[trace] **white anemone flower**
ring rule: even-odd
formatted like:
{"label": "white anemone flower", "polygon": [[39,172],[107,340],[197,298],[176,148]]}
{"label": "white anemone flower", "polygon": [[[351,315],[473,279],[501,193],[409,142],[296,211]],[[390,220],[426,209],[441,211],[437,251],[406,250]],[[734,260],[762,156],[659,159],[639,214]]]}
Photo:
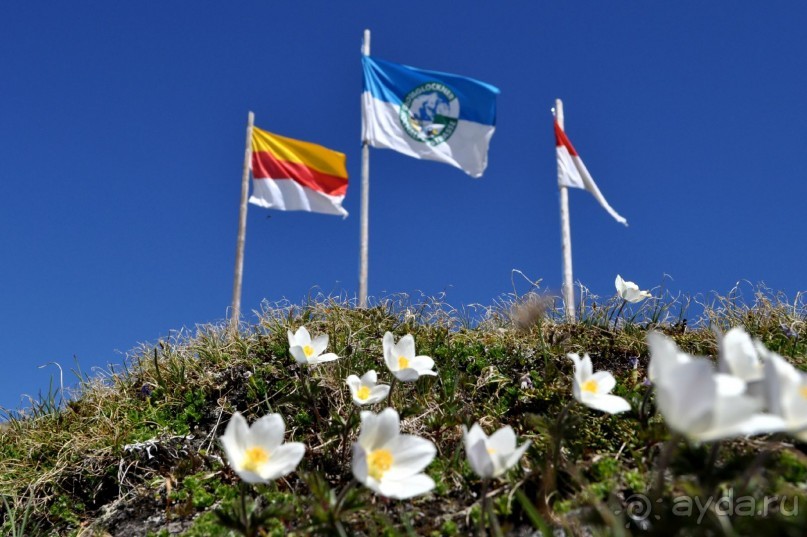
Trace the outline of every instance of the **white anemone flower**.
{"label": "white anemone flower", "polygon": [[399,416],[395,410],[389,407],[378,414],[362,410],[360,434],[357,441],[353,446],[352,471],[355,478],[376,493],[389,498],[405,499],[424,494],[433,489],[435,485],[434,481],[422,471],[429,465],[436,455],[436,447],[431,441],[413,435],[401,434]]}
{"label": "white anemone flower", "polygon": [[770,412],[784,419],[784,429],[802,441],[807,441],[807,374],[798,370],[784,358],[778,354],[768,350],[758,341],[757,348],[760,354],[764,359],[765,375],[763,384],[768,408]]}
{"label": "white anemone flower", "polygon": [[780,431],[784,426],[783,420],[776,416],[762,412],[763,403],[759,399],[746,394],[746,381],[734,376],[715,372],[711,361],[701,357],[691,357],[686,361],[680,361],[676,355],[680,352],[675,344],[665,336],[652,332],[648,337],[652,365],[659,360],[669,365],[654,368],[661,372],[654,381],[657,406],[669,428],[696,443]]}
{"label": "white anemone flower", "polygon": [[516,465],[530,445],[530,441],[526,441],[520,446],[516,446],[516,436],[513,430],[509,425],[501,428],[489,437],[484,432],[476,422],[469,431],[463,424],[463,436],[465,449],[468,460],[474,472],[482,479],[487,479],[499,477]]}
{"label": "white anemone flower", "polygon": [[288,330],[288,339],[290,347],[289,351],[297,362],[303,365],[313,366],[323,362],[332,361],[339,358],[335,353],[330,353],[322,354],[327,347],[329,338],[327,334],[320,335],[312,339],[307,329],[303,326],[298,329],[295,334]]}
{"label": "white anemone flower", "polygon": [[396,345],[392,333],[386,332],[383,338],[383,348],[385,361],[390,371],[399,381],[406,382],[415,381],[421,376],[426,375],[437,376],[436,372],[432,370],[434,366],[434,360],[427,356],[415,356],[415,341],[411,334],[404,335]]}
{"label": "white anemone flower", "polygon": [[616,290],[619,296],[626,301],[631,303],[635,303],[648,298],[652,298],[652,295],[647,291],[639,289],[638,285],[631,281],[624,281],[621,276],[617,274],[615,281]]}
{"label": "white anemone flower", "polygon": [[753,341],[742,327],[735,327],[728,331],[722,338],[720,342],[719,367],[721,372],[728,373],[740,378],[749,383],[761,381],[765,374],[764,367]]}
{"label": "white anemone flower", "polygon": [[372,404],[382,401],[387,398],[390,389],[390,385],[377,384],[377,374],[375,370],[370,370],[360,378],[355,375],[351,375],[345,380],[350,389],[353,401],[355,404],[360,406]]}
{"label": "white anemone flower", "polygon": [[230,465],[243,481],[250,483],[266,483],[288,474],[296,468],[305,453],[305,445],[298,442],[283,443],[285,424],[280,414],[269,414],[257,420],[249,428],[245,418],[237,411],[231,418],[220,441]]}
{"label": "white anemone flower", "polygon": [[573,395],[577,401],[591,408],[612,414],[623,412],[631,409],[630,404],[623,398],[610,394],[611,390],[616,386],[616,381],[612,374],[606,371],[599,371],[594,374],[591,359],[587,353],[581,361],[579,354],[573,353],[566,354],[574,363]]}

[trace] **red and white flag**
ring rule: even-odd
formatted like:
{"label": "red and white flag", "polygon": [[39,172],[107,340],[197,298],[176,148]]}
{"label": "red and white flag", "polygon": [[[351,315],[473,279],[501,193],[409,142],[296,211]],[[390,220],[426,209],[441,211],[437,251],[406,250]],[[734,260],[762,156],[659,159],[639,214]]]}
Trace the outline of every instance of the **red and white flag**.
{"label": "red and white flag", "polygon": [[558,173],[558,182],[559,186],[584,189],[590,192],[607,212],[619,222],[627,226],[627,221],[610,206],[601,193],[590,174],[565,133],[556,120],[554,124],[556,143],[556,153]]}

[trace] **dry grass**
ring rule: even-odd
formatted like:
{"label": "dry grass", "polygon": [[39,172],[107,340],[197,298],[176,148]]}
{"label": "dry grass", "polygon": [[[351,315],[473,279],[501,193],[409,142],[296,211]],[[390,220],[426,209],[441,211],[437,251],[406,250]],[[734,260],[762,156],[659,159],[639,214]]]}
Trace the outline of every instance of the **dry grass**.
{"label": "dry grass", "polygon": [[[277,517],[270,534],[328,532],[318,525],[317,499],[339,490],[349,479],[349,466],[342,456],[341,439],[351,404],[343,379],[374,367],[384,379],[381,339],[385,331],[414,334],[419,352],[435,357],[439,376],[396,388],[393,404],[401,413],[404,430],[435,441],[439,455],[428,471],[439,482],[435,494],[409,502],[385,502],[364,493],[345,521],[355,535],[405,534],[409,525],[421,535],[466,535],[478,515],[477,482],[463,458],[460,427],[478,420],[488,432],[508,423],[533,444],[521,467],[494,488],[494,503],[505,530],[514,536],[534,530],[535,519],[517,496],[523,494],[536,506],[555,434],[563,434],[562,466],[552,498],[539,517],[571,532],[660,534],[632,523],[619,513],[619,501],[648,482],[666,432],[659,419],[636,414],[611,418],[575,406],[563,431],[558,431],[554,419],[570,399],[569,376],[572,367],[565,353],[590,353],[597,369],[612,370],[619,381],[618,392],[639,408],[647,390],[642,384],[647,363],[646,330],[655,328],[672,336],[687,352],[715,356],[718,332],[740,324],[771,348],[804,367],[807,354],[804,295],[790,300],[763,287],[752,287],[747,302],[738,286],[730,295],[694,299],[666,294],[620,312],[620,301],[595,297],[582,288],[580,323],[565,324],[553,298],[533,293],[503,297],[492,306],[455,309],[438,298],[397,295],[378,300],[368,309],[357,309],[344,297],[317,296],[302,306],[288,303],[264,304],[257,323],[233,333],[223,324],[176,332],[167,340],[133,349],[122,367],[89,377],[79,374],[78,386],[68,394],[56,389],[24,411],[9,413],[0,434],[0,494],[8,500],[1,521],[9,534],[26,512],[44,535],[168,535],[169,527],[197,536],[212,532],[209,514],[214,507],[232,500],[238,480],[223,462],[216,439],[236,409],[251,420],[268,412],[281,412],[290,435],[310,448],[297,474],[259,491],[266,502],[286,505],[290,511]],[[763,465],[754,479],[756,493],[804,494],[807,475],[803,446],[775,438],[788,458]],[[329,349],[343,358],[314,369],[309,378],[288,356],[286,331],[301,326],[330,336]],[[726,486],[743,478],[736,466],[746,464],[770,444],[738,441],[723,449],[718,470],[708,478]],[[670,490],[695,486],[701,448],[688,446],[680,455]],[[764,520],[775,531],[807,531],[807,524]],[[698,319],[687,318],[692,303],[703,310]]]}

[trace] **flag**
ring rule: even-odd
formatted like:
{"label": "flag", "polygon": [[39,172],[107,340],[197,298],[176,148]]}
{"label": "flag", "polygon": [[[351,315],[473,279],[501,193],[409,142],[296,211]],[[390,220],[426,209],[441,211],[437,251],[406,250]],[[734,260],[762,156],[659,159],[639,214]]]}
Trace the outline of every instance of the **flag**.
{"label": "flag", "polygon": [[601,193],[587,169],[563,130],[555,119],[554,125],[556,141],[556,154],[558,173],[558,182],[559,186],[584,189],[590,192],[607,212],[620,223],[627,225],[626,219],[621,216],[610,206]]}
{"label": "flag", "polygon": [[328,149],[319,145],[280,136],[253,127],[252,142],[252,155],[253,193],[248,202],[262,207],[283,210],[297,210],[347,216],[347,212],[341,205],[346,193],[348,182],[345,154]]}
{"label": "flag", "polygon": [[373,147],[391,149],[416,158],[439,161],[458,167],[473,177],[480,177],[486,168],[489,143],[495,129],[497,88],[484,82],[452,74],[424,70],[363,56],[364,81],[362,99],[363,139]]}

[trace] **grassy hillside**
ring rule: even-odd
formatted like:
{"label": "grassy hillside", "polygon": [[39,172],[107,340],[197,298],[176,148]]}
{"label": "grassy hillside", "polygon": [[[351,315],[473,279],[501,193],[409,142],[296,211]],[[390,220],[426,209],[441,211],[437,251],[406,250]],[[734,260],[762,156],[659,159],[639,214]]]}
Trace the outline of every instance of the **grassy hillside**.
{"label": "grassy hillside", "polygon": [[[307,304],[266,306],[257,323],[234,333],[223,326],[201,326],[131,352],[126,363],[90,377],[76,370],[80,387],[72,394],[55,389],[24,411],[8,413],[0,434],[0,482],[2,535],[161,536],[235,536],[220,524],[216,512],[232,512],[240,506],[242,483],[227,464],[218,441],[231,415],[238,410],[251,422],[267,413],[279,412],[286,421],[286,439],[305,443],[308,449],[299,467],[285,478],[247,490],[266,517],[261,535],[471,535],[478,530],[481,484],[465,459],[461,426],[479,422],[488,434],[508,423],[531,447],[513,470],[491,484],[488,492],[502,535],[540,535],[562,530],[568,535],[806,535],[807,531],[807,446],[781,434],[698,445],[669,441],[671,434],[655,410],[651,387],[644,381],[649,357],[644,337],[651,328],[668,334],[687,352],[715,357],[717,350],[716,332],[739,326],[802,369],[807,368],[807,330],[804,304],[758,288],[752,295],[702,298],[698,319],[687,318],[689,300],[668,296],[621,308],[621,301],[585,297],[578,324],[566,324],[550,299],[533,295],[506,298],[489,308],[459,311],[435,300],[386,299],[362,311],[341,300],[323,298]],[[384,332],[414,335],[418,353],[434,357],[438,375],[395,387],[392,398],[405,431],[432,440],[439,452],[426,471],[438,484],[432,493],[406,501],[387,500],[358,485],[340,497],[351,478],[349,442],[356,439],[359,420],[344,379],[374,368],[386,384],[392,379],[381,356]],[[632,411],[611,416],[572,402],[572,363],[565,355],[570,352],[591,354],[595,370],[610,370],[618,380],[614,393],[630,401]],[[314,334],[327,334],[339,360],[303,371],[289,355],[287,331],[304,325]],[[667,468],[658,481],[657,468]]]}

